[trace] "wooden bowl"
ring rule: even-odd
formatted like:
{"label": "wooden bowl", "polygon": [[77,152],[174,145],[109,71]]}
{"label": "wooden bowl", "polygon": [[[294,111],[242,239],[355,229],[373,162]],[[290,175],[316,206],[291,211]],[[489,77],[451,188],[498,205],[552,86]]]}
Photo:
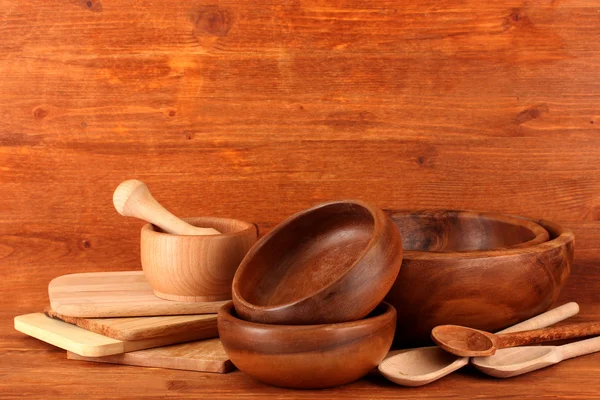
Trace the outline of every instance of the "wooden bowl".
{"label": "wooden bowl", "polygon": [[219,235],[197,236],[168,234],[151,224],[144,225],[141,231],[141,262],[145,275],[153,289],[155,295],[161,298],[180,301],[214,301],[231,299],[231,284],[235,273],[240,263],[257,238],[257,229],[255,225],[240,220],[212,217],[185,218],[184,220],[195,226],[214,228],[223,233]]}
{"label": "wooden bowl", "polygon": [[526,218],[492,213],[465,211],[428,210],[420,211],[403,211],[389,212],[392,219],[400,231],[402,237],[404,249],[412,251],[447,252],[477,251],[494,249],[526,247],[549,240],[549,234],[542,226]]}
{"label": "wooden bowl", "polygon": [[301,326],[261,324],[245,321],[238,317],[231,302],[224,305],[218,312],[218,327],[220,339],[229,358],[241,371],[254,378],[268,384],[282,387],[308,389],[324,388],[346,384],[358,379],[377,366],[385,357],[392,343],[396,324],[396,313],[393,307],[386,303],[382,303],[365,319],[345,323]]}
{"label": "wooden bowl", "polygon": [[[505,328],[546,311],[557,298],[569,275],[573,256],[574,236],[572,232],[550,222],[542,220],[538,222],[550,235],[551,240],[526,247],[481,251],[447,252],[414,251],[409,247],[405,248],[402,268],[394,285],[385,299],[397,308],[398,324],[396,334],[396,344],[405,347],[429,343],[431,330],[438,325],[455,324],[492,332]],[[399,223],[404,219],[392,214],[392,218]],[[405,227],[400,227],[406,236],[410,236]]]}
{"label": "wooden bowl", "polygon": [[232,295],[236,311],[245,320],[263,323],[292,324],[315,324],[345,322],[364,318],[379,304],[394,282],[400,268],[402,256],[402,244],[398,231],[389,217],[379,209],[361,201],[339,201],[321,204],[293,215],[260,239],[243,260],[233,280]]}

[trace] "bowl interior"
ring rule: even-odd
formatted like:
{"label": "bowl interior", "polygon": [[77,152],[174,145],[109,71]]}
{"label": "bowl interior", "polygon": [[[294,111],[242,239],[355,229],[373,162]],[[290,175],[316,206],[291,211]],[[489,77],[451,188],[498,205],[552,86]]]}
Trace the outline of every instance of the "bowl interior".
{"label": "bowl interior", "polygon": [[538,231],[534,231],[535,224],[529,220],[506,216],[454,211],[421,211],[419,212],[394,212],[390,215],[400,232],[403,239],[403,250],[414,251],[445,252],[476,251],[513,247],[536,239],[538,232],[544,230],[540,226]]}
{"label": "bowl interior", "polygon": [[[194,226],[205,228],[212,228],[217,230],[223,234],[230,234],[240,232],[252,227],[252,224],[242,221],[234,219],[214,217],[190,217],[181,219]],[[164,233],[162,229],[152,224],[151,225],[152,230],[157,232]]]}
{"label": "bowl interior", "polygon": [[258,248],[244,262],[245,266],[239,270],[239,294],[246,302],[258,306],[276,306],[294,302],[309,296],[334,282],[348,270],[360,257],[367,248],[373,234],[375,221],[368,209],[356,203],[334,203],[299,214],[284,222],[257,244]]}

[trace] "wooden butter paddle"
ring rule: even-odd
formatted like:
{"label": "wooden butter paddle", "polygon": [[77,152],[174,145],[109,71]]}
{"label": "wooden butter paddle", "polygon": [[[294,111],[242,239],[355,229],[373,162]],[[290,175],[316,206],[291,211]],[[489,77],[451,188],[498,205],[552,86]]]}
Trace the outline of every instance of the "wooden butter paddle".
{"label": "wooden butter paddle", "polygon": [[177,217],[166,209],[154,199],[147,186],[142,182],[138,180],[128,180],[123,182],[118,186],[113,195],[113,203],[116,209],[121,215],[135,217],[151,223],[160,228],[167,233],[182,235],[217,235],[221,233],[217,230],[212,228],[201,228],[191,225]]}
{"label": "wooden butter paddle", "polygon": [[600,334],[600,322],[591,322],[520,332],[504,334],[495,334],[471,328],[453,325],[443,325],[435,327],[432,331],[432,340],[446,351],[459,356],[473,357],[478,356],[489,356],[495,354],[496,350],[530,344],[538,343],[596,335]]}

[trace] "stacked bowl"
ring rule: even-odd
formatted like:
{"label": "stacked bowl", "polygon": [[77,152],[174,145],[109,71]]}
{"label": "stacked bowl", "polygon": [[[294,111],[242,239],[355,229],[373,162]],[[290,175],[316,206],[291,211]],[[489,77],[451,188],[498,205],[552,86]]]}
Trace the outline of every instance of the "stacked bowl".
{"label": "stacked bowl", "polygon": [[382,211],[362,201],[343,201],[322,204],[294,215],[276,227],[256,243],[243,260],[234,277],[232,288],[233,301],[219,311],[218,324],[221,341],[232,362],[243,372],[263,382],[278,386],[297,388],[320,388],[341,385],[355,380],[366,374],[383,360],[392,343],[396,324],[396,313],[393,306],[381,302],[396,280],[402,262],[402,245],[399,232],[390,218]]}
{"label": "stacked bowl", "polygon": [[404,253],[402,267],[395,283],[385,299],[397,308],[398,320],[395,342],[404,348],[429,342],[431,330],[438,325],[450,324],[467,326],[487,331],[497,331],[546,311],[557,298],[568,277],[573,257],[574,237],[572,232],[548,221],[541,220],[536,222],[524,218],[490,213],[436,210],[418,211],[386,211],[398,228],[403,239]]}

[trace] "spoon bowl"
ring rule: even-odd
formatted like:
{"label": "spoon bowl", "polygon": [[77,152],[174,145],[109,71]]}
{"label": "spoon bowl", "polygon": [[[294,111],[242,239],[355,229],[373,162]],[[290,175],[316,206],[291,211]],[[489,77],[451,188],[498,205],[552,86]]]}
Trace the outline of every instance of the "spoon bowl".
{"label": "spoon bowl", "polygon": [[470,328],[453,325],[438,326],[432,330],[432,338],[442,349],[456,355],[473,357],[493,355],[499,349],[514,347],[523,345],[588,336],[600,334],[600,322],[591,322],[541,329],[511,333],[495,334]]}

